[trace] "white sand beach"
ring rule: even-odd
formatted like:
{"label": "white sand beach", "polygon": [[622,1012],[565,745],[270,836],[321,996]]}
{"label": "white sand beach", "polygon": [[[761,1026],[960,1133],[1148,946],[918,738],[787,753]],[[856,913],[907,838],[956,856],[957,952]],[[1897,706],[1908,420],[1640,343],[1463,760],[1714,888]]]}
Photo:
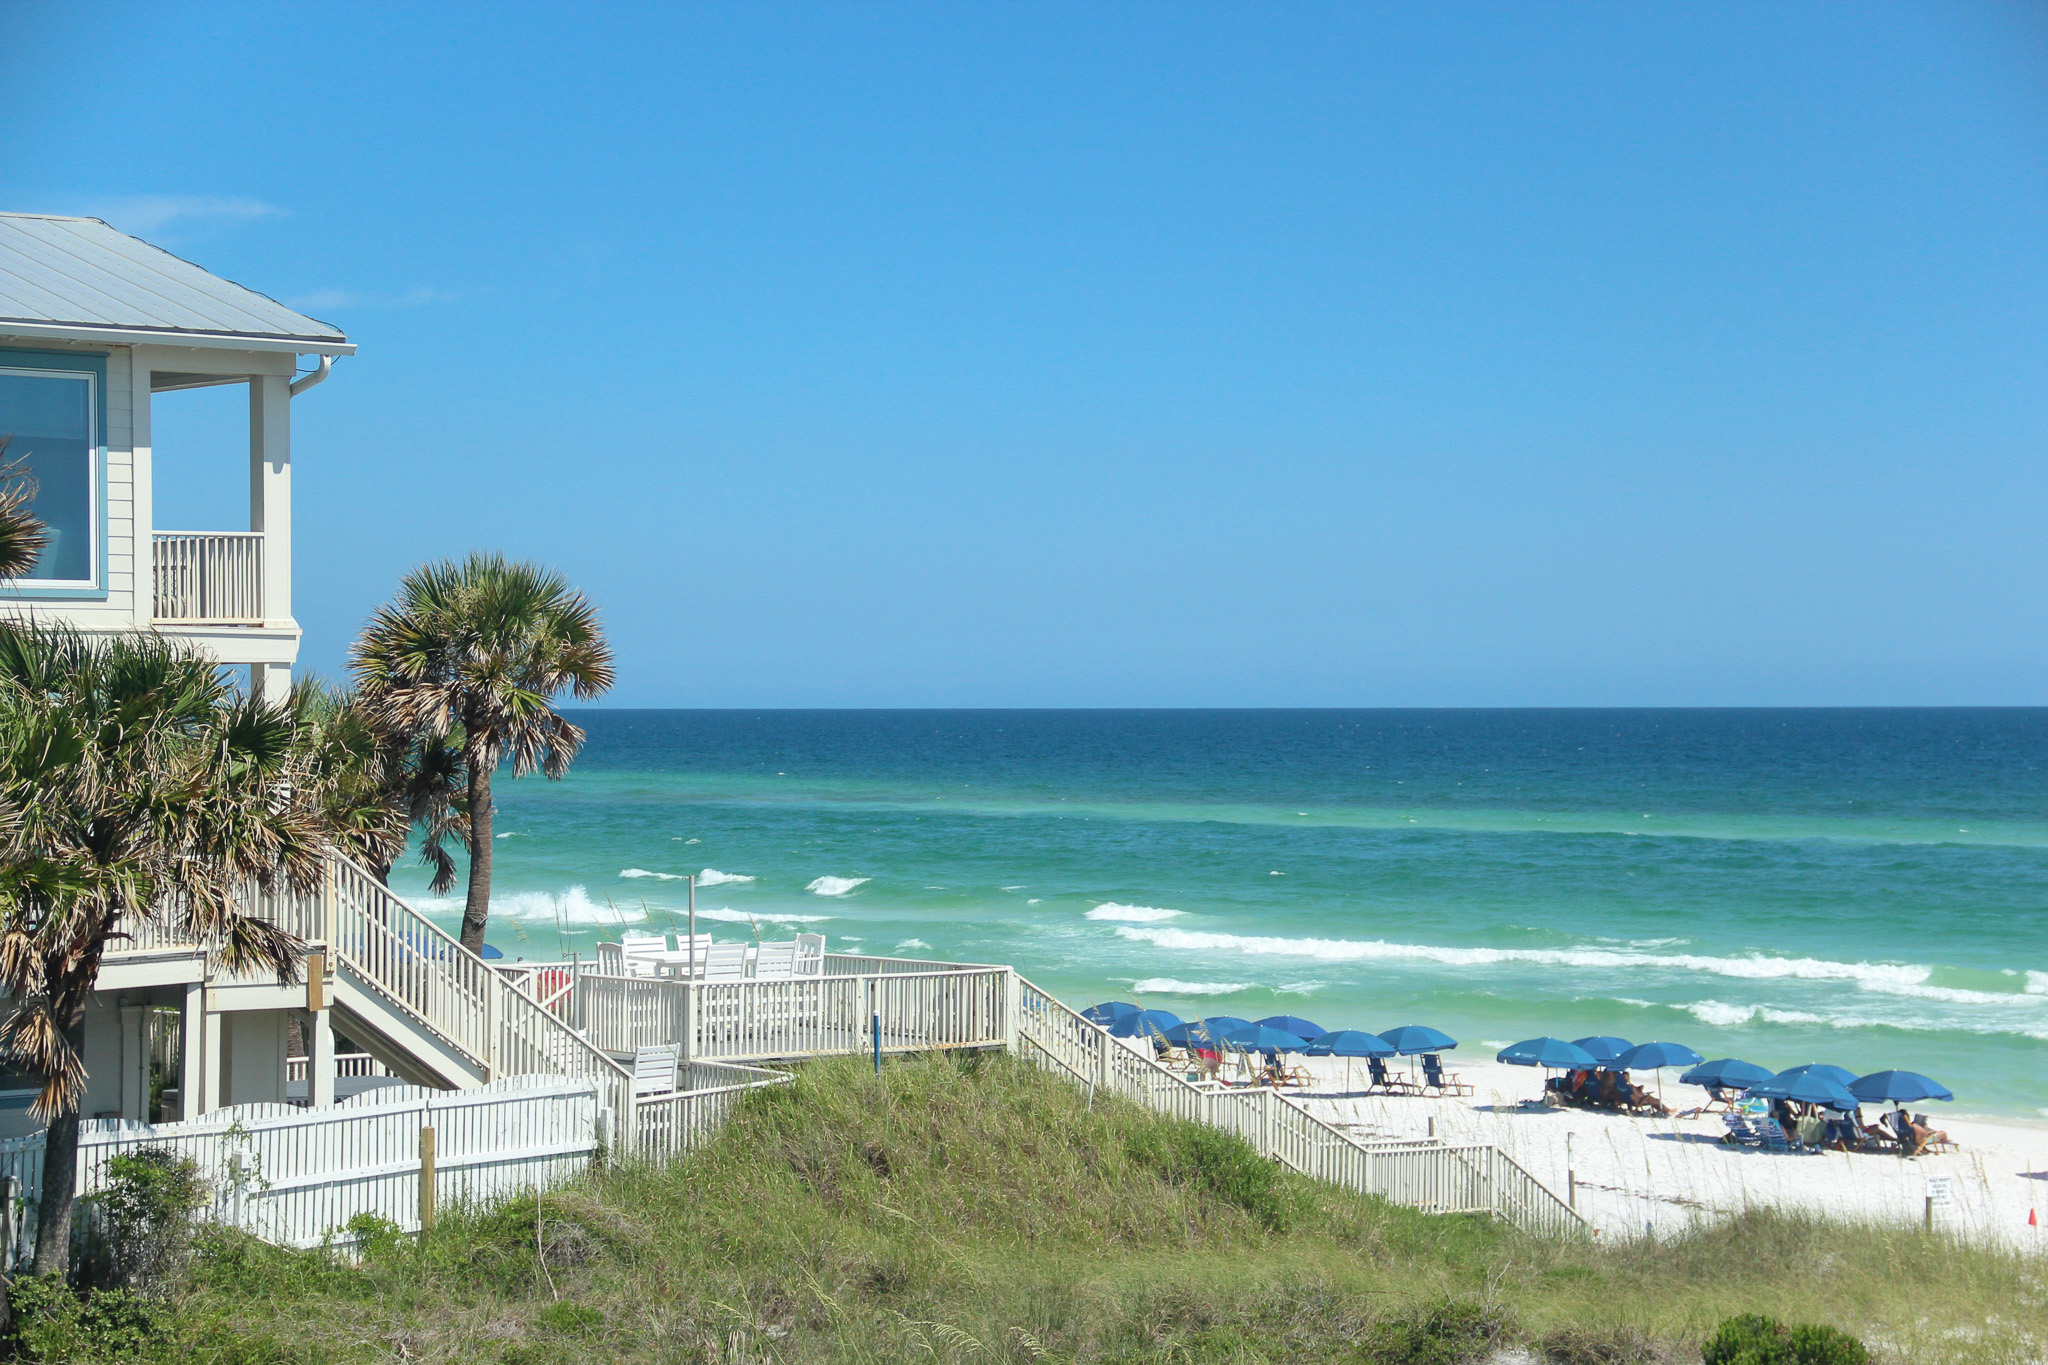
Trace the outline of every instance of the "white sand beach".
{"label": "white sand beach", "polygon": [[[1762,1205],[1873,1219],[1918,1222],[1925,1217],[1931,1177],[1948,1177],[1950,1202],[1934,1210],[1935,1225],[1975,1241],[2048,1248],[2048,1123],[1968,1116],[1947,1103],[1912,1104],[1959,1145],[1954,1153],[1914,1157],[1853,1153],[1778,1155],[1727,1146],[1718,1141],[1725,1128],[1718,1114],[1692,1119],[1632,1118],[1572,1109],[1522,1108],[1541,1093],[1542,1071],[1446,1056],[1446,1069],[1475,1088],[1466,1099],[1364,1095],[1365,1064],[1353,1063],[1348,1091],[1345,1062],[1334,1059],[1302,1059],[1321,1083],[1300,1095],[1316,1114],[1364,1136],[1484,1141],[1498,1145],[1562,1197],[1568,1190],[1568,1171],[1576,1174],[1576,1206],[1605,1238],[1670,1235],[1700,1219]],[[1675,1110],[1702,1102],[1705,1094],[1666,1075],[1663,1092]],[[2029,1212],[2038,1209],[2042,1227],[2029,1226]]]}

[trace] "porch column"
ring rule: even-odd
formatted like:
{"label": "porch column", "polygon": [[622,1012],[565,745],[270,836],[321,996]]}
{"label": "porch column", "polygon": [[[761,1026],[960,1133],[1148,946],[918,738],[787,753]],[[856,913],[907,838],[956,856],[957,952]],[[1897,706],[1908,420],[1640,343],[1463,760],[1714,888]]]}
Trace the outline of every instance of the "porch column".
{"label": "porch column", "polygon": [[323,1008],[309,1012],[311,1021],[307,1044],[308,1104],[314,1107],[328,1106],[334,1104],[335,1074],[335,1049],[331,1010]]}
{"label": "porch column", "polygon": [[123,1006],[119,1010],[122,1054],[120,1115],[124,1120],[148,1120],[149,1080],[149,1063],[146,1021],[147,1009],[139,1006]]}
{"label": "porch column", "polygon": [[287,376],[259,375],[250,377],[250,530],[263,533],[262,558],[263,610],[266,623],[277,627],[293,625],[291,592],[290,437],[290,396]]}
{"label": "porch column", "polygon": [[225,1015],[218,1012],[207,1014],[202,1010],[204,1025],[200,1104],[194,1116],[212,1112],[222,1107],[222,1092],[224,1051]]}
{"label": "porch column", "polygon": [[191,1120],[202,1112],[204,1077],[206,1072],[205,1039],[210,1030],[205,1027],[205,988],[202,982],[187,983],[182,1019],[181,1075],[180,1080],[181,1107],[180,1120]]}

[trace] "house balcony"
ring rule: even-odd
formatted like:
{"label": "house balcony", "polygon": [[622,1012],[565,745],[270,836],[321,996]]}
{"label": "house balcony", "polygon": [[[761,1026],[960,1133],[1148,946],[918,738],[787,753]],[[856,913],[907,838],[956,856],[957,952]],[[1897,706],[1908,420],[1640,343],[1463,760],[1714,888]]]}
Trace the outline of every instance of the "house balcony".
{"label": "house balcony", "polygon": [[263,626],[266,619],[264,585],[264,534],[260,532],[208,532],[158,531],[152,537],[153,581],[152,620],[159,624],[225,626]]}

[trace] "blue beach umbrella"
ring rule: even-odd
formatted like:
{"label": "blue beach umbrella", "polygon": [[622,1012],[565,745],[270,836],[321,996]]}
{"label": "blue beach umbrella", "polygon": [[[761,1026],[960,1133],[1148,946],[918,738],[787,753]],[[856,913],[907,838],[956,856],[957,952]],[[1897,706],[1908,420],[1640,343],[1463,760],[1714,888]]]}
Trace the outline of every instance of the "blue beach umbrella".
{"label": "blue beach umbrella", "polygon": [[1410,1025],[1382,1031],[1380,1035],[1402,1056],[1451,1050],[1458,1046],[1457,1040],[1438,1030],[1426,1026]]}
{"label": "blue beach umbrella", "polygon": [[1560,1069],[1591,1068],[1597,1061],[1589,1051],[1580,1045],[1549,1037],[1542,1037],[1515,1043],[1497,1053],[1497,1061],[1511,1065]]}
{"label": "blue beach umbrella", "polygon": [[1682,1044],[1654,1042],[1639,1045],[1626,1051],[1615,1060],[1615,1065],[1622,1070],[1655,1070],[1670,1066],[1692,1067],[1701,1064],[1704,1060],[1698,1052]]}
{"label": "blue beach umbrella", "polygon": [[1213,1048],[1219,1045],[1227,1034],[1239,1028],[1250,1027],[1249,1021],[1230,1017],[1215,1017],[1187,1022],[1165,1031],[1166,1040],[1175,1045]]}
{"label": "blue beach umbrella", "polygon": [[1309,1056],[1366,1057],[1385,1057],[1395,1055],[1395,1050],[1382,1036],[1358,1030],[1344,1030],[1324,1034],[1309,1041],[1304,1053]]}
{"label": "blue beach umbrella", "polygon": [[1819,1074],[1837,1083],[1845,1088],[1852,1084],[1856,1078],[1855,1074],[1841,1067],[1828,1064],[1807,1063],[1798,1065],[1776,1073],[1780,1078],[1812,1074]]}
{"label": "blue beach umbrella", "polygon": [[1327,1031],[1320,1026],[1295,1016],[1283,1016],[1268,1017],[1255,1021],[1258,1026],[1274,1028],[1297,1036],[1305,1040],[1311,1040],[1321,1036]]}
{"label": "blue beach umbrella", "polygon": [[1908,1103],[1929,1099],[1953,1101],[1952,1092],[1926,1076],[1908,1071],[1886,1070],[1858,1078],[1849,1084],[1848,1091],[1857,1099],[1875,1103]]}
{"label": "blue beach umbrella", "polygon": [[490,960],[503,959],[504,955],[502,951],[487,943],[480,946],[478,955],[483,959]]}
{"label": "blue beach umbrella", "polygon": [[1125,1002],[1111,1002],[1092,1006],[1082,1012],[1082,1017],[1093,1023],[1104,1026],[1114,1025],[1120,1019],[1141,1013],[1141,1008],[1137,1005]]}
{"label": "blue beach umbrella", "polygon": [[1226,1045],[1248,1052],[1254,1051],[1270,1054],[1302,1051],[1308,1045],[1300,1036],[1283,1030],[1252,1024],[1226,1034],[1223,1040]]}
{"label": "blue beach umbrella", "polygon": [[1181,1026],[1183,1022],[1178,1016],[1163,1010],[1142,1010],[1124,1016],[1109,1025],[1108,1032],[1117,1037],[1156,1036]]}
{"label": "blue beach umbrella", "polygon": [[1573,1045],[1587,1052],[1596,1063],[1612,1063],[1633,1046],[1628,1040],[1610,1036],[1593,1036],[1572,1040]]}
{"label": "blue beach umbrella", "polygon": [[1758,1084],[1771,1080],[1776,1075],[1767,1068],[1738,1059],[1727,1058],[1704,1062],[1685,1072],[1680,1079],[1682,1083],[1711,1088],[1746,1090]]}
{"label": "blue beach umbrella", "polygon": [[1816,1104],[1846,1112],[1856,1110],[1859,1102],[1851,1092],[1832,1078],[1819,1074],[1817,1070],[1795,1075],[1784,1073],[1749,1088],[1751,1098],[1780,1099]]}

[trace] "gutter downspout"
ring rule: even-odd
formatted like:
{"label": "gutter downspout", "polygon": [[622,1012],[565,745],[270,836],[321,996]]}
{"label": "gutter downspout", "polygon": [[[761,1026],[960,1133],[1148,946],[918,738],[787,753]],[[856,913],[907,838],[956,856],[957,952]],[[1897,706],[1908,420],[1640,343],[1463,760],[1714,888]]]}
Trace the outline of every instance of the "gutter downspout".
{"label": "gutter downspout", "polygon": [[328,355],[320,355],[316,369],[293,380],[289,386],[289,395],[295,397],[325,380],[332,369],[332,357]]}

